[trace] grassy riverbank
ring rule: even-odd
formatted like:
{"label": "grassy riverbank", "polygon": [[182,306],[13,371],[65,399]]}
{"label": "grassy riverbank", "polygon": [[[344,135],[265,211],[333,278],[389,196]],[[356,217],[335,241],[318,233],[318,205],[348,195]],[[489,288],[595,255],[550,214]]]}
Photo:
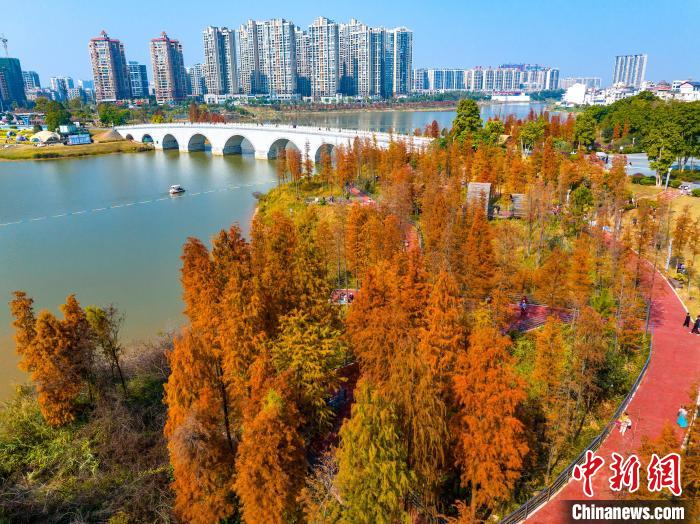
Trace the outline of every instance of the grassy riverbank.
{"label": "grassy riverbank", "polygon": [[133,153],[151,150],[152,146],[128,141],[114,141],[116,142],[96,143],[84,145],[68,146],[58,144],[40,148],[33,145],[13,145],[7,148],[0,148],[0,161],[34,160],[43,159],[56,159],[71,158],[116,153]]}

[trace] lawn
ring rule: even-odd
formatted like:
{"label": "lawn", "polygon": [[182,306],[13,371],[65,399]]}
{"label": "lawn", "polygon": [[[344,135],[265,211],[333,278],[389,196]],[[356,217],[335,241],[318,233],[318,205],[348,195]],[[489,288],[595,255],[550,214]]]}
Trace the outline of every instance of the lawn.
{"label": "lawn", "polygon": [[33,145],[14,145],[4,149],[0,144],[0,160],[21,160],[44,159],[56,159],[116,153],[128,153],[146,151],[152,149],[150,146],[143,144],[126,141],[115,141],[117,142],[97,143],[86,145],[66,146],[59,144],[39,148]]}

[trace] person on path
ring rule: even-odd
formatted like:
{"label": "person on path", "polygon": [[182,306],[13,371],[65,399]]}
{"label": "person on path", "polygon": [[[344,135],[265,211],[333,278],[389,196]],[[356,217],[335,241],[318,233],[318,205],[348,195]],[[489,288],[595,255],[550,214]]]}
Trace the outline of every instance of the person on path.
{"label": "person on path", "polygon": [[687,312],[686,315],[683,325],[683,327],[689,327],[690,325],[691,320],[691,316],[689,312]]}
{"label": "person on path", "polygon": [[627,412],[624,412],[623,414],[618,421],[620,434],[624,436],[625,432],[632,426],[632,422]]}
{"label": "person on path", "polygon": [[688,413],[684,406],[681,406],[678,412],[677,419],[676,421],[680,428],[684,429],[688,427],[688,423],[687,418]]}
{"label": "person on path", "polygon": [[699,314],[696,318],[692,328],[691,333],[696,334],[700,334],[700,316]]}

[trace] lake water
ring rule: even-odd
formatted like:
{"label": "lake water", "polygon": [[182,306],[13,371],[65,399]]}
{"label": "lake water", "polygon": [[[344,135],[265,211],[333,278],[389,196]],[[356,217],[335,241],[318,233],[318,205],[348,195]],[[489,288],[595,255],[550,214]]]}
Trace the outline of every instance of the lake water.
{"label": "lake water", "polygon": [[[295,116],[292,120],[300,125],[318,125],[323,127],[363,129],[386,132],[392,130],[397,133],[405,133],[412,134],[416,128],[422,129],[436,119],[441,128],[449,128],[455,116],[455,111],[368,111],[346,113],[330,112],[326,114],[320,114]],[[507,115],[513,114],[520,118],[526,117],[531,108],[537,113],[544,111],[547,104],[539,103],[521,104],[489,104],[481,106],[481,113],[484,120],[494,117],[498,117],[504,120]]]}
{"label": "lake water", "polygon": [[[237,221],[247,231],[255,205],[254,191],[265,192],[276,184],[275,163],[246,156],[214,157],[208,153],[181,154],[176,151],[100,156],[69,160],[14,162],[0,162],[0,353],[0,398],[6,396],[13,384],[24,379],[16,367],[8,303],[13,290],[24,290],[35,299],[37,310],[47,308],[55,312],[69,293],[76,293],[82,305],[114,303],[126,314],[123,334],[126,340],[149,338],[161,331],[175,329],[182,323],[179,276],[181,247],[188,235],[208,239],[219,230]],[[321,115],[299,122],[326,126],[407,132],[437,120],[441,127],[449,127],[455,114],[451,111],[394,112],[388,111]],[[481,108],[483,117],[513,113],[525,117],[531,107],[527,105],[492,105]],[[173,184],[181,184],[188,190],[183,196],[169,197],[166,189]],[[534,104],[536,112],[544,107]]]}

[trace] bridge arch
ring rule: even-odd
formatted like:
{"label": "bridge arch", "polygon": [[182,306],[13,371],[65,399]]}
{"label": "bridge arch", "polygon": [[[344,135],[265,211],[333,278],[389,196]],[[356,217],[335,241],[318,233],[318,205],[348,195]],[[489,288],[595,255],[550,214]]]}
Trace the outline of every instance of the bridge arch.
{"label": "bridge arch", "polygon": [[200,133],[196,133],[189,138],[187,145],[187,151],[191,152],[194,151],[204,151],[207,149],[207,145],[211,144],[207,137]]}
{"label": "bridge arch", "polygon": [[130,134],[128,134],[125,136],[125,140],[132,141],[134,140],[134,137]]}
{"label": "bridge arch", "polygon": [[251,141],[246,137],[242,135],[233,135],[228,138],[224,144],[222,151],[222,155],[241,154],[251,154],[255,153],[255,148]]}
{"label": "bridge arch", "polygon": [[336,152],[336,146],[332,144],[328,143],[322,143],[317,149],[314,158],[314,162],[320,165],[323,155],[326,154],[328,155],[332,162],[335,160]]}
{"label": "bridge arch", "polygon": [[179,145],[177,139],[173,135],[168,133],[164,135],[161,144],[163,149],[178,149]]}
{"label": "bridge arch", "polygon": [[290,139],[286,138],[278,138],[270,145],[267,156],[268,156],[268,159],[276,159],[278,155],[282,150],[286,150],[293,149],[301,153],[301,149]]}
{"label": "bridge arch", "polygon": [[[152,144],[154,141],[151,135],[149,134],[144,134],[141,138],[141,142],[144,143],[148,143]],[[128,136],[127,134],[127,140],[129,135]]]}

